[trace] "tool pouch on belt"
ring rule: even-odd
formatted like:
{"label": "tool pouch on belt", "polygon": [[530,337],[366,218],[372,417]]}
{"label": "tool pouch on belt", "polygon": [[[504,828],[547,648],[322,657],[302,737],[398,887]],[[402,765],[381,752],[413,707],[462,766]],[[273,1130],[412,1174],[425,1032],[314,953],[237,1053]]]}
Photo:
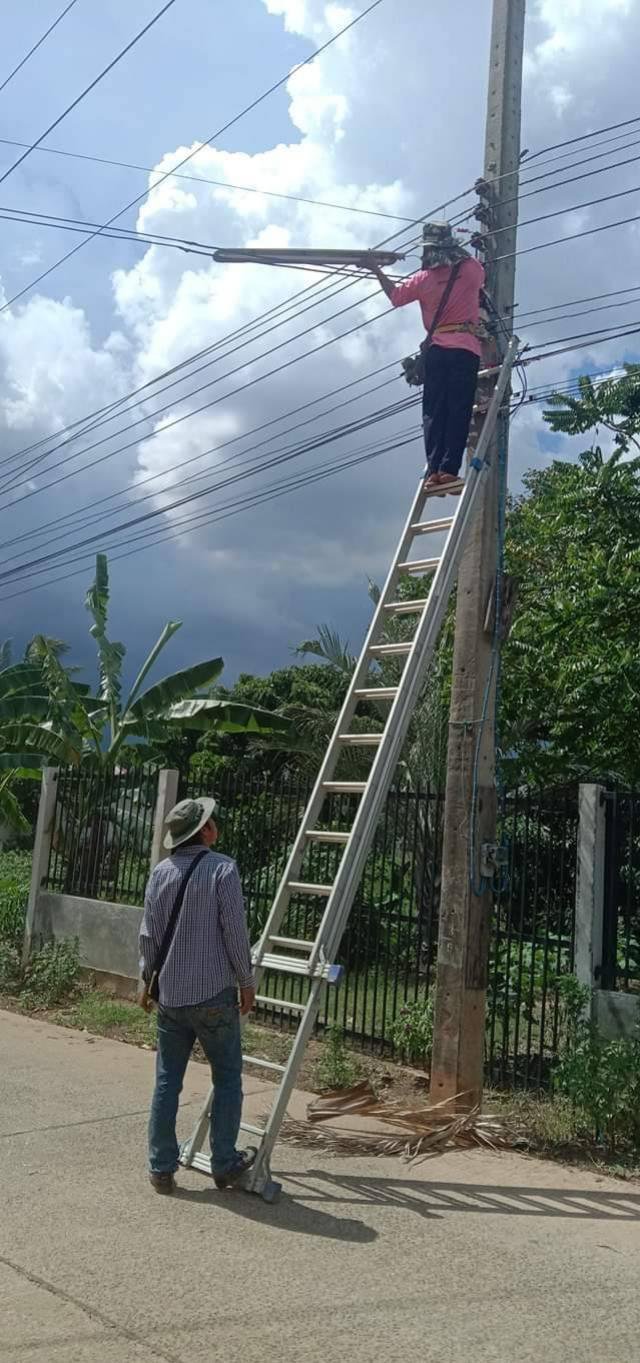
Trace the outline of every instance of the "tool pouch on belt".
{"label": "tool pouch on belt", "polygon": [[411,386],[420,386],[424,384],[425,374],[426,354],[433,342],[434,335],[443,312],[449,299],[463,262],[459,261],[453,265],[448,280],[433,318],[428,336],[421,344],[419,354],[404,358],[401,362],[406,381]]}

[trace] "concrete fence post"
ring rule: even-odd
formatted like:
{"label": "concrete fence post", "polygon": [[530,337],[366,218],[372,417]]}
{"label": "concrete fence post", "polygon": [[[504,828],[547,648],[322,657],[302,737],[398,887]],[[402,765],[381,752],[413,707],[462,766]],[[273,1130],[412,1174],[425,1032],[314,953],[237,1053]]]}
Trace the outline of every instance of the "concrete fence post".
{"label": "concrete fence post", "polygon": [[169,812],[178,801],[179,772],[174,769],[161,769],[158,774],[157,796],[154,817],[150,867],[151,871],[165,854],[163,846],[164,826],[166,817]]}
{"label": "concrete fence post", "polygon": [[31,952],[37,920],[37,908],[38,898],[47,876],[53,835],[59,768],[48,767],[43,770],[33,853],[31,882],[27,908],[23,946],[23,964],[27,962]]}
{"label": "concrete fence post", "polygon": [[579,806],[575,914],[575,973],[579,981],[591,989],[599,987],[600,971],[602,963],[605,868],[605,837],[606,815],[604,787],[596,784],[580,784],[579,789]]}

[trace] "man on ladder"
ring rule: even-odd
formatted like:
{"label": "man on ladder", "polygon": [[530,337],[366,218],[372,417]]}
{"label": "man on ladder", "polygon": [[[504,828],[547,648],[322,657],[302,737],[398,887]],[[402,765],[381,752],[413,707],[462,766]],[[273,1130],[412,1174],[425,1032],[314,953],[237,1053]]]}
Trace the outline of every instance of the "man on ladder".
{"label": "man on ladder", "polygon": [[480,300],[485,278],[483,266],[457,242],[448,223],[429,223],[424,227],[422,269],[396,285],[392,283],[376,263],[369,266],[393,306],[400,307],[419,301],[427,334],[415,372],[407,375],[409,383],[423,384],[423,420],[427,467],[426,486],[429,490],[457,483],[471,423],[481,351]]}

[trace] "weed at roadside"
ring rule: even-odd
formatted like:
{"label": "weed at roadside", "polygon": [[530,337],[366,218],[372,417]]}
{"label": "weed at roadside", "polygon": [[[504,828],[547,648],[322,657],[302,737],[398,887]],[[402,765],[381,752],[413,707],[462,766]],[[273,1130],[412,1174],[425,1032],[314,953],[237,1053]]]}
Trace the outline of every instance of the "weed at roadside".
{"label": "weed at roadside", "polygon": [[316,1065],[315,1076],[319,1088],[326,1090],[346,1089],[356,1083],[362,1074],[362,1067],[352,1054],[346,1048],[342,1029],[335,1025],[328,1029],[323,1052]]}
{"label": "weed at roadside", "polygon": [[79,946],[78,939],[47,942],[38,950],[25,967],[19,998],[28,1007],[50,1007],[68,997],[77,987],[80,969]]}

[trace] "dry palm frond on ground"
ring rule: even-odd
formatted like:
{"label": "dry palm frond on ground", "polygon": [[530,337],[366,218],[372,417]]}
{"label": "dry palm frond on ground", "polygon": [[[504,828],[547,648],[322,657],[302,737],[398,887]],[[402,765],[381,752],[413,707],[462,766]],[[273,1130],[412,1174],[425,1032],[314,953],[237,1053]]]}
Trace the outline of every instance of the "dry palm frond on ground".
{"label": "dry palm frond on ground", "polygon": [[[286,1120],[280,1137],[296,1144],[319,1147],[339,1154],[402,1155],[411,1161],[443,1153],[445,1149],[478,1147],[493,1149],[513,1147],[513,1137],[499,1117],[481,1113],[477,1107],[466,1112],[456,1111],[450,1100],[437,1104],[410,1105],[400,1100],[387,1102],[379,1100],[367,1080],[348,1090],[340,1090],[319,1097],[308,1105],[306,1121]],[[330,1122],[352,1116],[369,1118],[395,1129],[388,1134],[345,1127],[330,1129]]]}

